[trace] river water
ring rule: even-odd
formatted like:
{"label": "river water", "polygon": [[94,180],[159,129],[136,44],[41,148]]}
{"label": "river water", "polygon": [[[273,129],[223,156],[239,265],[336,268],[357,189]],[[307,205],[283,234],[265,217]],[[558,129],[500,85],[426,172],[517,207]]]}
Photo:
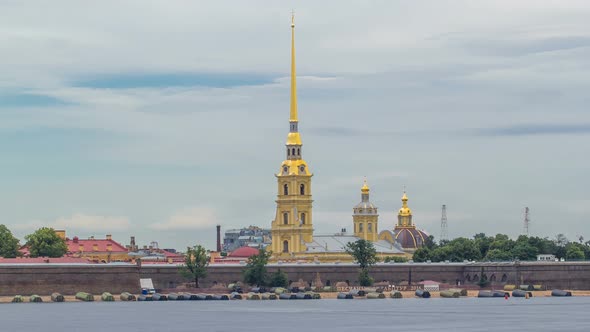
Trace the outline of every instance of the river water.
{"label": "river water", "polygon": [[124,302],[20,303],[0,305],[0,331],[82,331],[86,332],[111,331],[260,331],[264,332],[357,331],[584,331],[590,331],[590,297],[545,298],[511,298],[507,300],[502,298],[418,299],[388,299],[257,301],[212,301]]}

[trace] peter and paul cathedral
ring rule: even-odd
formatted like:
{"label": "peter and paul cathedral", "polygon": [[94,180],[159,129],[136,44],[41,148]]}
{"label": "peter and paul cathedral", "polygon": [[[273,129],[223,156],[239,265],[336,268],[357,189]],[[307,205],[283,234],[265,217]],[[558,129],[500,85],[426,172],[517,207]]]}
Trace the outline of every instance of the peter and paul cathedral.
{"label": "peter and paul cathedral", "polygon": [[286,144],[286,158],[283,162],[279,171],[276,175],[278,188],[276,215],[272,225],[271,233],[272,239],[272,253],[284,253],[303,252],[307,249],[305,244],[313,241],[312,198],[311,191],[311,182],[312,176],[305,161],[302,157],[302,142],[298,127],[297,93],[296,88],[296,67],[295,62],[294,19],[292,16],[291,31],[291,76],[290,103],[289,131]]}
{"label": "peter and paul cathedral", "polygon": [[411,253],[424,242],[425,233],[417,229],[412,221],[412,214],[407,204],[405,190],[398,216],[398,223],[392,231],[388,230],[379,233],[379,216],[377,207],[370,200],[370,190],[366,180],[361,189],[361,201],[353,207],[353,233],[347,232],[344,227],[340,232],[329,235],[314,235],[312,205],[312,176],[307,163],[303,158],[303,146],[299,128],[297,101],[295,49],[295,24],[292,16],[291,30],[290,106],[289,127],[285,148],[285,158],[276,174],[277,186],[276,212],[271,227],[271,249],[274,260],[286,260],[323,261],[332,262],[353,260],[344,250],[347,243],[354,242],[360,239],[371,241],[376,249],[379,257],[396,256],[410,257]]}

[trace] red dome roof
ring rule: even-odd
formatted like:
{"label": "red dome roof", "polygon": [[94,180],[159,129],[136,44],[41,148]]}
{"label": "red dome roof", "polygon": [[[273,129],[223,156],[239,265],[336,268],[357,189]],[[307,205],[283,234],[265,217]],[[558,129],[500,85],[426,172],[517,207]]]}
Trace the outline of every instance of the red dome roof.
{"label": "red dome roof", "polygon": [[239,257],[248,258],[251,256],[260,254],[259,253],[259,249],[246,246],[238,248],[229,254],[229,257]]}

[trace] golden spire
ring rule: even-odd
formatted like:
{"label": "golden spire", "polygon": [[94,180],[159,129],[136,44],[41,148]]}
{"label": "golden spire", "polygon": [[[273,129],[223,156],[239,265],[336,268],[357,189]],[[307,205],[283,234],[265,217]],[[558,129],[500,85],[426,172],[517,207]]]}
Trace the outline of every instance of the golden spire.
{"label": "golden spire", "polygon": [[412,215],[412,211],[411,210],[408,206],[407,201],[408,203],[408,198],[406,194],[405,186],[404,185],[404,190],[402,198],[402,207],[399,211],[399,216],[410,216]]}
{"label": "golden spire", "polygon": [[297,106],[296,83],[295,54],[294,29],[294,14],[293,12],[291,25],[292,31],[292,38],[291,71],[291,89],[290,112],[290,131],[287,138],[287,146],[296,145],[302,145],[301,137],[298,131],[298,121]]}
{"label": "golden spire", "polygon": [[297,109],[297,105],[296,82],[296,76],[295,53],[294,29],[295,26],[294,21],[294,13],[292,13],[292,21],[291,25],[292,31],[291,67],[291,92],[290,99],[291,97],[290,104],[290,122],[298,122]]}
{"label": "golden spire", "polygon": [[370,189],[369,190],[369,186],[368,186],[366,178],[364,180],[364,184],[362,188],[361,189],[362,194],[368,194]]}

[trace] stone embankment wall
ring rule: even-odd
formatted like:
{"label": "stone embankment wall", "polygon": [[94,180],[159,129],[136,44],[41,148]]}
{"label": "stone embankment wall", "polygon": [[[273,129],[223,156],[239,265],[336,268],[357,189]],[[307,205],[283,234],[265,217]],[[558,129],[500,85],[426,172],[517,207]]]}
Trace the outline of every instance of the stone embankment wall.
{"label": "stone embankment wall", "polygon": [[[590,262],[553,262],[549,263],[525,262],[511,263],[470,263],[394,264],[381,264],[371,268],[371,274],[375,281],[386,281],[395,285],[419,282],[425,280],[433,280],[451,284],[476,285],[482,276],[486,278],[492,287],[501,287],[506,284],[542,284],[548,289],[554,288],[577,289],[590,289]],[[286,273],[291,281],[297,281],[301,279],[309,283],[313,282],[318,274],[324,285],[330,284],[334,286],[337,281],[347,281],[352,285],[358,284],[358,269],[355,265],[344,264],[340,265],[316,264],[287,264],[268,266],[267,271],[274,272],[279,268]],[[188,281],[179,276],[177,267],[167,266],[145,266],[140,269],[142,278],[152,278],[155,288],[174,288]],[[210,266],[208,277],[199,282],[205,287],[210,286],[215,282],[228,284],[242,279],[243,266],[219,266]]]}
{"label": "stone embankment wall", "polygon": [[114,293],[119,293],[125,291],[137,291],[139,284],[139,272],[137,267],[129,266],[83,265],[62,265],[58,264],[36,265],[22,264],[18,265],[0,265],[0,295],[29,295],[33,294],[42,295],[48,295],[54,292],[59,292],[65,295],[69,295],[81,291],[97,294],[107,291]]}
{"label": "stone embankment wall", "polygon": [[[47,295],[53,292],[73,294],[79,290],[99,294],[105,291],[116,293],[125,291],[139,292],[139,278],[151,278],[156,289],[169,289],[178,287],[190,281],[181,277],[177,266],[169,265],[120,266],[114,265],[66,265],[49,264],[45,265],[0,265],[0,295],[31,294]],[[493,286],[499,288],[506,284],[542,284],[548,289],[557,288],[580,290],[590,290],[590,262],[553,262],[549,263],[519,262],[515,263],[483,263],[381,264],[371,268],[371,274],[376,281],[386,281],[396,285],[419,282],[423,280],[434,280],[451,284],[474,285],[484,276]],[[293,281],[303,280],[308,283],[314,282],[318,274],[324,285],[334,285],[339,281],[347,281],[352,285],[358,285],[358,269],[355,265],[343,264],[281,264],[267,267],[269,272],[274,272],[280,268]],[[209,276],[201,281],[201,287],[210,286],[217,282],[226,284],[241,280],[244,266],[236,265],[218,265],[209,267]]]}

